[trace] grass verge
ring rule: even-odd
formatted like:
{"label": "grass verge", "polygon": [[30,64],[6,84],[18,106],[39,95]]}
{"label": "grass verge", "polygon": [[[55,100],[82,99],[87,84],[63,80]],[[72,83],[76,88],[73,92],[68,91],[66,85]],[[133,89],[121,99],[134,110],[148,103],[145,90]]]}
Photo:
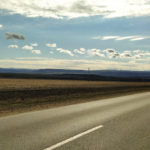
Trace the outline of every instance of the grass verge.
{"label": "grass verge", "polygon": [[[104,99],[114,97],[125,95],[133,94],[134,93],[150,91],[150,83],[141,83],[113,82],[106,82],[76,81],[69,81],[51,80],[43,81],[43,82],[39,80],[20,80],[23,82],[18,82],[18,80],[14,79],[13,80],[9,79],[10,80],[3,80],[3,87],[1,83],[0,90],[0,116],[2,116],[25,112],[36,110],[40,110],[50,108],[73,104],[86,102],[91,101]],[[24,82],[24,87],[23,85]],[[37,84],[38,86],[35,85]]]}

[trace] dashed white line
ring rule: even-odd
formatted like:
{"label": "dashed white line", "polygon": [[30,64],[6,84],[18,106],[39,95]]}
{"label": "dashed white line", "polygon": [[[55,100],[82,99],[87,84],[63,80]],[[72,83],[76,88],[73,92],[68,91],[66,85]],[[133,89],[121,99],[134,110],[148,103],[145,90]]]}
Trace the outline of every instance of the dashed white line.
{"label": "dashed white line", "polygon": [[90,133],[103,127],[103,125],[98,125],[100,126],[97,126],[84,132],[83,132],[72,137],[63,141],[49,147],[50,148],[43,149],[46,150],[53,150],[59,147],[60,147],[65,144],[70,142],[83,136]]}

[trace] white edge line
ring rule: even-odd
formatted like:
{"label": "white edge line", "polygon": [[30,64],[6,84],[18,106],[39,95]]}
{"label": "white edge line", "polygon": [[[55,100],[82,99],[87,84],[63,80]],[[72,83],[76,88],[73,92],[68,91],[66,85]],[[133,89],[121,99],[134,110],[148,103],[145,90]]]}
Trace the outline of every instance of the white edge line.
{"label": "white edge line", "polygon": [[103,127],[103,125],[99,125],[99,126],[93,128],[81,133],[74,136],[70,138],[56,144],[49,147],[50,148],[43,149],[46,150],[53,150],[59,147],[60,147],[65,144],[70,142],[83,136],[90,133]]}

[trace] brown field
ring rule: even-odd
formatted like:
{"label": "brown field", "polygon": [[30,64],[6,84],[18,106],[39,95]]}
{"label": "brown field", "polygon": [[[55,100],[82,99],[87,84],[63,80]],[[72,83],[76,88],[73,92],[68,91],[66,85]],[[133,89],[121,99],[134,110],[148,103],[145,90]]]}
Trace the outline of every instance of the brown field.
{"label": "brown field", "polygon": [[70,80],[53,80],[35,79],[10,79],[0,78],[0,90],[12,90],[19,89],[17,90],[26,89],[35,89],[58,88],[69,88],[86,87],[108,87],[125,86],[134,86],[132,85],[139,86],[150,86],[150,82],[121,82],[111,81],[113,82],[107,81],[88,81]]}
{"label": "brown field", "polygon": [[24,79],[7,79],[1,78],[0,81],[0,115],[12,114],[12,113],[36,110],[65,105],[83,102],[87,102],[88,101],[101,99],[124,95],[139,92],[150,91],[150,82],[119,82],[87,81],[64,80],[58,80]]}

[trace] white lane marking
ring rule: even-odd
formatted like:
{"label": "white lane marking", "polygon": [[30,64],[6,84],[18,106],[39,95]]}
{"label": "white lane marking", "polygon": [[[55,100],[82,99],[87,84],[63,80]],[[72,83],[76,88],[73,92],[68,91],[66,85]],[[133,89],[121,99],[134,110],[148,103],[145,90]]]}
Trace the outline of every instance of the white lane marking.
{"label": "white lane marking", "polygon": [[99,125],[99,126],[93,128],[81,133],[74,136],[68,139],[63,141],[51,146],[51,147],[44,149],[45,150],[53,150],[59,147],[60,147],[65,144],[70,142],[83,136],[90,133],[103,127],[103,125]]}

